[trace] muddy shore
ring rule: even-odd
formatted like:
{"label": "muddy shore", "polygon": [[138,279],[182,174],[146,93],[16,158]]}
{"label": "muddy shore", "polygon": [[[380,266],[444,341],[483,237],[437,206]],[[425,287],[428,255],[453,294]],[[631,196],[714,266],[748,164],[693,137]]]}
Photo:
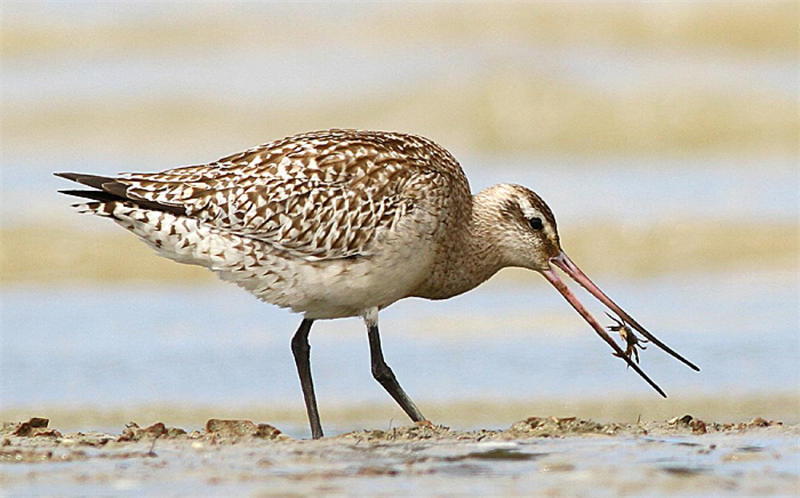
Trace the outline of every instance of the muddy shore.
{"label": "muddy shore", "polygon": [[270,424],[241,420],[209,419],[202,430],[185,430],[158,422],[142,428],[132,421],[119,432],[61,432],[44,417],[3,423],[0,439],[0,485],[12,495],[27,494],[85,495],[111,492],[115,494],[244,494],[262,496],[319,493],[334,495],[484,495],[665,494],[708,493],[738,495],[791,495],[800,491],[800,427],[758,417],[737,423],[718,423],[685,415],[666,420],[633,423],[601,423],[574,417],[528,417],[503,430],[455,431],[443,426],[426,423],[411,426],[350,432],[313,441],[292,438]]}

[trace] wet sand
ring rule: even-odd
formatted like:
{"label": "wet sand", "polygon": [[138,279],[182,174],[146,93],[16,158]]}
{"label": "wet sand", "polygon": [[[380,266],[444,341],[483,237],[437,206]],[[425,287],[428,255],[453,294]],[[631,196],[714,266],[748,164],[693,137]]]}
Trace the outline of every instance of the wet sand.
{"label": "wet sand", "polygon": [[717,423],[685,415],[658,422],[604,423],[573,417],[528,417],[503,430],[455,431],[443,426],[424,423],[404,427],[355,431],[311,441],[292,438],[270,424],[241,420],[208,419],[203,429],[189,431],[158,422],[144,428],[132,422],[118,432],[61,432],[42,417],[3,424],[0,439],[0,486],[10,495],[86,495],[108,493],[116,495],[236,495],[277,496],[319,494],[333,495],[476,496],[499,495],[674,495],[697,494],[732,495],[792,495],[800,492],[800,427],[758,417],[748,421]]}

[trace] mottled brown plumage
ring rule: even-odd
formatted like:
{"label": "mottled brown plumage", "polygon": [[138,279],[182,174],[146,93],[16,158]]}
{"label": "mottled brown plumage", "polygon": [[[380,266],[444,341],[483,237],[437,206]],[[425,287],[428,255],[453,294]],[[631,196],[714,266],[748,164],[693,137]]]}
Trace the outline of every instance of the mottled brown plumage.
{"label": "mottled brown plumage", "polygon": [[446,151],[429,140],[409,135],[345,130],[330,130],[299,135],[260,146],[202,165],[181,167],[157,173],[130,173],[116,179],[118,183],[127,187],[126,198],[141,199],[184,209],[186,215],[222,230],[256,239],[310,260],[323,260],[370,254],[377,235],[383,229],[392,229],[407,212],[427,199],[432,184],[450,190],[452,194],[469,195],[468,184],[456,160]]}

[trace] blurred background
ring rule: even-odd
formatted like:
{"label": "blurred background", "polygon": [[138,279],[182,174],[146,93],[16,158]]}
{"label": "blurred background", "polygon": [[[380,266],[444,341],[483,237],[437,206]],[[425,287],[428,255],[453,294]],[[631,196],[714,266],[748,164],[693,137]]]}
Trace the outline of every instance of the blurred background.
{"label": "blurred background", "polygon": [[[663,401],[617,359],[561,297],[535,273],[506,269],[477,290],[445,302],[401,301],[381,314],[385,354],[404,386],[429,418],[456,427],[505,427],[528,415],[575,415],[626,421],[691,413],[702,418],[738,420],[757,415],[797,422],[800,411],[800,326],[798,286],[798,96],[798,5],[794,2],[359,4],[335,3],[3,2],[2,6],[0,252],[0,419],[48,416],[58,428],[118,427],[129,419],[200,425],[210,416],[238,416],[270,422],[303,436],[306,417],[288,343],[301,318],[260,302],[202,270],[158,258],[132,236],[106,220],[77,216],[56,189],[70,187],[51,172],[149,171],[199,163],[298,132],[335,127],[405,131],[425,135],[445,146],[461,161],[475,191],[500,182],[523,183],[538,192],[556,212],[564,249],[621,305],[659,337],[702,367],[697,374],[649,347],[641,364],[671,396]],[[319,322],[312,333],[312,361],[323,424],[333,430],[406,424],[406,418],[370,376],[366,338],[360,319]]]}

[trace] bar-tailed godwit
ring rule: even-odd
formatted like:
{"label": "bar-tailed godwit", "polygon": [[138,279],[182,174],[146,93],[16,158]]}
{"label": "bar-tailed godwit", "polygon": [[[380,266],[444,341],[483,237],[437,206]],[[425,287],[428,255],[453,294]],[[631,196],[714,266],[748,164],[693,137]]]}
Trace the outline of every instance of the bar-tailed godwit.
{"label": "bar-tailed godwit", "polygon": [[[654,337],[603,293],[562,251],[553,213],[536,193],[520,185],[498,184],[473,195],[459,163],[448,151],[424,137],[400,133],[350,130],[327,130],[294,135],[201,165],[185,166],[154,173],[128,173],[113,177],[73,173],[56,174],[92,188],[61,192],[90,200],[76,205],[80,211],[110,218],[145,241],[161,255],[179,262],[203,266],[254,294],[259,299],[303,314],[303,319],[291,342],[313,437],[323,437],[310,370],[308,334],[314,320],[361,316],[366,324],[371,355],[372,374],[415,422],[426,420],[403,390],[383,358],[378,327],[378,311],[405,297],[445,299],[475,288],[503,267],[524,267],[543,274],[614,351],[661,395],[666,395],[630,357],[639,343],[629,327],[693,369],[697,367]],[[557,266],[620,317],[619,328],[629,344],[624,352],[557,275]]]}

